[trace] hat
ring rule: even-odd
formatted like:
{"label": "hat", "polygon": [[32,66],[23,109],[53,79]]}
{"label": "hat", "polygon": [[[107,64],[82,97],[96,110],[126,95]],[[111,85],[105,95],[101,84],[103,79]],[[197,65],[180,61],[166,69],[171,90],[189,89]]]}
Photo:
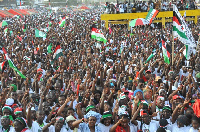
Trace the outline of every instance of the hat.
{"label": "hat", "polygon": [[103,114],[102,119],[108,118],[112,118],[112,113],[108,111],[105,111]]}
{"label": "hat", "polygon": [[135,89],[133,96],[135,97],[137,92],[141,92],[143,95],[143,91],[141,89],[137,89],[136,91]]}
{"label": "hat", "polygon": [[57,118],[56,116],[56,121],[61,120],[64,122],[64,118],[60,116],[58,116]]}
{"label": "hat", "polygon": [[169,105],[165,105],[162,110],[167,110],[172,111],[171,107]]}
{"label": "hat", "polygon": [[156,82],[162,78],[160,76],[156,76],[155,80]]}
{"label": "hat", "polygon": [[95,108],[97,108],[93,105],[90,105],[86,107],[86,111],[87,113],[90,109]]}
{"label": "hat", "polygon": [[164,100],[164,97],[162,96],[158,96],[156,100],[156,104],[158,100]]}
{"label": "hat", "polygon": [[2,109],[2,113],[5,109],[7,109],[11,112],[12,112],[12,108],[8,106],[4,106]]}
{"label": "hat", "polygon": [[17,115],[18,113],[22,113],[23,108],[19,107],[17,107],[14,111],[14,115]]}
{"label": "hat", "polygon": [[173,98],[173,100],[175,100],[179,98],[179,99],[183,99],[183,97],[178,95],[174,95]]}
{"label": "hat", "polygon": [[67,117],[66,118],[66,122],[73,121],[77,120],[73,117],[75,116],[70,115]]}
{"label": "hat", "polygon": [[5,100],[7,101],[6,102],[5,105],[8,106],[12,106],[14,103],[14,99],[10,98],[9,98]]}
{"label": "hat", "polygon": [[151,70],[149,69],[145,71],[147,72],[145,73],[150,72],[151,74]]}
{"label": "hat", "polygon": [[121,93],[119,99],[120,100],[127,98],[125,97],[127,96],[123,93]]}
{"label": "hat", "polygon": [[18,87],[14,84],[10,84],[10,86],[13,86],[13,92],[16,92],[17,88]]}

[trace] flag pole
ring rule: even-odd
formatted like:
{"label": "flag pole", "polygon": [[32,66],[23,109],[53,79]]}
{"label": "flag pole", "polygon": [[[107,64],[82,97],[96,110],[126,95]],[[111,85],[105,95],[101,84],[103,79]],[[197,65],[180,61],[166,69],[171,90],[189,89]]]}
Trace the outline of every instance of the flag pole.
{"label": "flag pole", "polygon": [[174,54],[174,35],[172,33],[172,40],[173,38],[172,45],[172,65],[173,67]]}

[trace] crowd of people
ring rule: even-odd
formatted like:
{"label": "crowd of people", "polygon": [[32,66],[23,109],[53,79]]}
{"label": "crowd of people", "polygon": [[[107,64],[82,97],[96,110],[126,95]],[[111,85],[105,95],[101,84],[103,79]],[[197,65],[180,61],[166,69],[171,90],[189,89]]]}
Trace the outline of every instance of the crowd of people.
{"label": "crowd of people", "polygon": [[200,8],[196,5],[197,3],[193,0],[187,1],[189,0],[182,2],[184,1],[175,1],[174,3],[171,1],[164,0],[160,3],[161,2],[154,2],[151,0],[149,1],[137,1],[133,3],[129,3],[128,1],[123,2],[125,3],[120,3],[106,2],[105,8],[105,12],[104,13],[110,14],[129,13],[144,12],[148,12],[149,9],[154,8],[154,9],[157,8],[157,10],[164,11],[172,11],[173,9],[173,5],[171,4],[175,4],[178,8],[180,10],[192,10]]}
{"label": "crowd of people", "polygon": [[[199,109],[200,87],[200,52],[198,49],[191,55],[189,60],[186,59],[183,53],[184,44],[175,38],[175,48],[173,63],[168,64],[164,62],[163,56],[161,34],[165,36],[168,44],[172,45],[172,23],[166,24],[166,27],[157,27],[153,28],[149,26],[136,27],[129,31],[126,25],[111,25],[109,30],[105,28],[104,22],[100,20],[102,9],[96,9],[89,12],[81,11],[71,11],[60,14],[52,13],[40,10],[40,14],[8,19],[13,23],[0,29],[1,42],[0,59],[1,66],[0,83],[1,88],[0,103],[0,132],[85,132],[170,132],[198,132],[200,127]],[[99,30],[101,30],[107,40],[106,44],[91,38],[91,27],[94,23]],[[200,29],[199,19],[197,24],[188,24],[191,30],[195,40],[197,42]],[[59,44],[63,55],[58,58],[52,63],[52,59],[55,58],[55,49]],[[36,29],[47,33],[46,37],[39,38],[34,35]],[[63,20],[62,19],[64,15],[66,20],[64,27],[59,27],[59,21]],[[154,57],[150,61],[145,62],[151,53],[156,49]],[[20,74],[16,69],[16,68],[22,73]]]}

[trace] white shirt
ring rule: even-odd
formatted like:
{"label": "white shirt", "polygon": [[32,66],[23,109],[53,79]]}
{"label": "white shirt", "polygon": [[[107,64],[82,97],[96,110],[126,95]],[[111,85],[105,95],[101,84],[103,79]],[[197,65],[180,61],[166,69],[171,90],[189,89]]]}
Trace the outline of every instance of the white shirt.
{"label": "white shirt", "polygon": [[[156,122],[153,120],[152,119],[149,125],[145,124],[142,125],[142,130],[145,131],[145,130],[149,130],[149,132],[155,132],[158,128]],[[141,124],[140,120],[139,122],[138,120],[138,128],[140,128]]]}
{"label": "white shirt", "polygon": [[43,125],[41,126],[36,122],[38,121],[33,121],[32,124],[31,131],[34,132],[42,131],[42,128],[48,123],[43,122]]}
{"label": "white shirt", "polygon": [[102,132],[109,132],[110,128],[114,125],[107,126],[103,125],[105,124],[99,123],[98,125],[101,129]]}
{"label": "white shirt", "polygon": [[192,126],[189,131],[190,132],[198,132],[198,130],[193,128]]}
{"label": "white shirt", "polygon": [[[51,125],[48,129],[49,129],[49,132],[55,132],[55,126]],[[61,132],[67,132],[67,131],[63,126],[60,131]]]}
{"label": "white shirt", "polygon": [[172,124],[172,132],[189,132],[185,130],[187,129],[186,126],[179,128],[178,129],[177,123],[173,123],[175,124]]}

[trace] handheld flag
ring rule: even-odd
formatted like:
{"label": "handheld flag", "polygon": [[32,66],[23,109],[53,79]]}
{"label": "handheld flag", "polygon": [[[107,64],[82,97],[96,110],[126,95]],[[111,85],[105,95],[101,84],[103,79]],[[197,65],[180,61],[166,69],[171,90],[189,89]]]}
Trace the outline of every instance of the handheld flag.
{"label": "handheld flag", "polygon": [[147,59],[145,63],[146,63],[152,59],[150,58],[153,58],[155,56],[156,52],[156,50],[153,50],[152,53]]}
{"label": "handheld flag", "polygon": [[108,41],[106,39],[99,29],[96,28],[95,24],[93,24],[92,27],[91,37],[92,39],[96,39],[97,41],[101,41],[105,43]]}
{"label": "handheld flag", "polygon": [[63,17],[59,23],[59,27],[64,27],[65,23],[65,17]]}
{"label": "handheld flag", "polygon": [[174,4],[173,6],[173,33],[174,37],[178,37],[178,38],[183,44],[193,46],[191,47],[196,47],[195,41],[187,25],[183,19],[176,6]]}
{"label": "handheld flag", "polygon": [[51,65],[53,65],[56,60],[60,57],[63,56],[62,50],[60,46],[61,45],[57,45],[57,46],[54,53],[53,58],[52,62],[51,60]]}
{"label": "handheld flag", "polygon": [[48,53],[52,53],[52,49],[51,51],[52,47],[52,43],[50,43],[50,44],[47,48]]}
{"label": "handheld flag", "polygon": [[7,52],[4,47],[2,49],[6,57],[6,61],[7,60],[9,65],[13,70],[17,72],[18,75],[20,75],[20,77],[26,79],[26,75],[25,77],[17,68],[9,57]]}
{"label": "handheld flag", "polygon": [[157,15],[159,12],[158,10],[151,8],[148,13],[145,19],[150,23],[148,24],[151,24],[153,20]]}
{"label": "handheld flag", "polygon": [[46,34],[44,32],[40,31],[37,29],[35,29],[35,37],[39,37],[46,38]]}
{"label": "handheld flag", "polygon": [[172,52],[171,46],[166,43],[166,38],[165,40],[163,33],[162,36],[162,49],[165,63],[170,64],[170,55]]}

